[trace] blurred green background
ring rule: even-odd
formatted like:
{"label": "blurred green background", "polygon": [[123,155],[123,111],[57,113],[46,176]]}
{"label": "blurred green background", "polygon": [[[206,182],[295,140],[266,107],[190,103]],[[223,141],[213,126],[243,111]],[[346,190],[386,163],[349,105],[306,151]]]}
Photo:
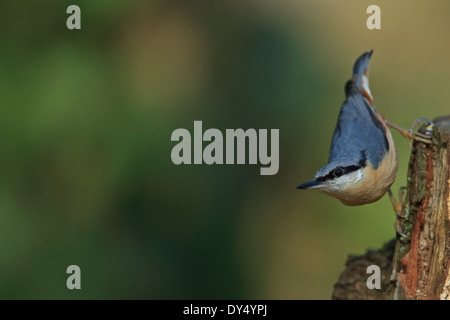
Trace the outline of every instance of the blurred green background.
{"label": "blurred green background", "polygon": [[[432,118],[449,113],[450,53],[450,4],[446,1],[277,0],[169,1],[6,1],[0,3],[0,162],[0,299],[96,298],[121,299],[328,299],[349,253],[362,253],[368,248],[377,248],[394,236],[394,214],[387,196],[374,204],[351,208],[319,192],[296,190],[298,184],[312,178],[318,168],[326,164],[331,136],[355,59],[366,50],[374,49],[369,80],[378,110],[392,122],[407,128],[418,117]],[[179,127],[193,131],[193,120],[203,120],[203,128],[280,129],[280,170],[276,176],[260,176],[259,165],[174,165],[171,161],[171,132]],[[409,152],[407,141],[394,132],[401,162],[394,190],[405,184]],[[72,32],[66,28],[66,9],[71,3],[81,6],[82,30]],[[72,292],[66,288],[66,268],[73,263],[81,267],[82,290]],[[381,30],[366,29],[366,8],[373,3],[381,7]]]}

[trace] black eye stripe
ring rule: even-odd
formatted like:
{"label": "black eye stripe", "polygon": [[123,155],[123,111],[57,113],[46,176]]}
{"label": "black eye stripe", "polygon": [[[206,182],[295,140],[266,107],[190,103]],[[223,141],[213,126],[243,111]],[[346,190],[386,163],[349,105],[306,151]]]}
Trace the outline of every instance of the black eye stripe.
{"label": "black eye stripe", "polygon": [[359,166],[350,166],[343,168],[345,169],[345,173],[349,173],[355,171],[356,171],[362,167]]}
{"label": "black eye stripe", "polygon": [[322,177],[318,177],[316,180],[319,182],[322,182],[327,180],[331,180],[337,177],[356,171],[362,167],[354,165],[352,166],[342,167],[338,167],[331,171],[326,175]]}

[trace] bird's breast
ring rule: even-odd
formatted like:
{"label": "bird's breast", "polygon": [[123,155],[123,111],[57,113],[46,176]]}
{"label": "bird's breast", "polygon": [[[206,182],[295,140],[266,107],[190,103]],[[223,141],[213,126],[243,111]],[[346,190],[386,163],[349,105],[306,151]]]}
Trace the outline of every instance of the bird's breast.
{"label": "bird's breast", "polygon": [[379,200],[388,190],[394,182],[398,168],[398,156],[392,136],[382,117],[377,114],[377,118],[379,120],[385,131],[389,147],[377,165],[375,165],[367,161],[366,165],[361,171],[361,177],[350,184],[345,189],[337,190],[324,190],[324,192],[338,199],[345,204],[351,206],[368,204]]}

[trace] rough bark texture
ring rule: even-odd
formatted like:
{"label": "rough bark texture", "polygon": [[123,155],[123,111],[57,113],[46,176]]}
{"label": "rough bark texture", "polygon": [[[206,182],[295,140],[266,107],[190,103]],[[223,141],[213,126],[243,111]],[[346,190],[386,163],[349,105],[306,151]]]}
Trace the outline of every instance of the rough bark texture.
{"label": "rough bark texture", "polygon": [[[441,299],[450,300],[450,170],[450,116],[437,118],[433,121],[434,127],[427,132],[423,126],[419,131],[433,136],[434,144],[429,146],[422,143],[414,143],[409,165],[407,184],[407,191],[402,210],[403,219],[399,219],[398,223],[403,233],[410,235],[410,239],[398,236],[385,245],[379,251],[369,251],[363,256],[349,256],[346,264],[346,268],[337,281],[332,299]],[[378,265],[381,270],[381,289],[368,289],[366,283],[369,276],[366,272],[369,265]]]}

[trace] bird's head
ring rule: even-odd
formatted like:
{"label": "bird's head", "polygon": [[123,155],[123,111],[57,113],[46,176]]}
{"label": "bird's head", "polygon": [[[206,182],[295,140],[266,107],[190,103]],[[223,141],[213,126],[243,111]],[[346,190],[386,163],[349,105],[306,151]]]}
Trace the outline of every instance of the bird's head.
{"label": "bird's head", "polygon": [[309,189],[319,189],[327,194],[337,198],[345,203],[350,202],[346,198],[357,196],[359,189],[364,187],[362,182],[365,177],[364,166],[362,163],[354,161],[333,161],[317,171],[314,179],[298,186],[297,188],[306,190]]}

